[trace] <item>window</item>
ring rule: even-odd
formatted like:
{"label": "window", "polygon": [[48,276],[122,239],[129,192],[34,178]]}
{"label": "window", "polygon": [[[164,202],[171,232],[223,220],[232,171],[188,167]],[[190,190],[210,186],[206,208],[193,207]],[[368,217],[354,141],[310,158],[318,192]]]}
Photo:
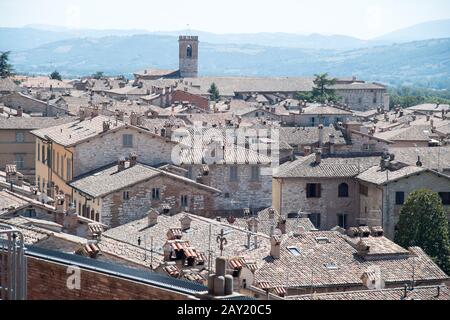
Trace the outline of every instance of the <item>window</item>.
{"label": "window", "polygon": [[37,176],[37,187],[39,191],[41,191],[40,178],[40,176]]}
{"label": "window", "polygon": [[66,178],[68,181],[71,180],[72,167],[71,166],[71,159],[67,159],[67,164],[66,168],[67,172],[66,174]]}
{"label": "window", "polygon": [[443,205],[450,205],[450,192],[440,192],[439,195],[441,197]]}
{"label": "window", "polygon": [[348,225],[347,223],[347,219],[348,215],[346,214],[338,214],[338,226],[344,229],[347,229]]}
{"label": "window", "polygon": [[396,192],[395,197],[396,205],[403,205],[405,201],[405,193],[403,192]]}
{"label": "window", "polygon": [[307,184],[306,189],[306,194],[307,198],[320,198],[321,196],[321,184]]}
{"label": "window", "polygon": [[25,139],[24,138],[24,133],[22,132],[16,132],[16,142],[19,143],[23,143]]}
{"label": "window", "polygon": [[24,217],[31,218],[35,218],[37,215],[35,209],[27,209],[24,214]]}
{"label": "window", "polygon": [[315,118],[313,117],[311,118],[310,119],[311,126],[315,126]]}
{"label": "window", "polygon": [[252,166],[251,169],[251,181],[259,181],[260,179],[260,170],[259,166]]}
{"label": "window", "polygon": [[314,213],[310,214],[310,220],[316,229],[320,229],[321,221],[321,214],[319,213]]}
{"label": "window", "polygon": [[325,264],[324,263],[324,267],[328,270],[338,270],[338,266],[333,262]]}
{"label": "window", "polygon": [[46,146],[42,145],[42,163],[45,164],[45,147]]}
{"label": "window", "polygon": [[368,187],[364,185],[360,185],[360,194],[366,196],[368,196]]}
{"label": "window", "polygon": [[123,191],[123,200],[129,200],[130,199],[129,195],[129,191]]}
{"label": "window", "polygon": [[124,134],[123,137],[123,147],[133,147],[133,135],[131,134]]}
{"label": "window", "polygon": [[60,158],[59,153],[57,153],[56,160],[56,172],[59,176],[60,170]]}
{"label": "window", "polygon": [[52,166],[51,150],[48,146],[47,148],[47,165],[50,169]]}
{"label": "window", "polygon": [[193,174],[192,173],[192,167],[190,167],[189,166],[188,171],[186,174],[187,178],[192,179]]}
{"label": "window", "polygon": [[287,247],[287,249],[292,255],[296,256],[300,256],[301,254],[299,248],[295,247]]}
{"label": "window", "polygon": [[160,189],[158,188],[153,188],[152,191],[152,200],[160,200]]}
{"label": "window", "polygon": [[63,177],[64,175],[64,162],[63,155],[61,155],[60,163],[61,165],[61,169],[60,176]]}
{"label": "window", "polygon": [[187,207],[188,205],[188,196],[186,195],[182,195],[181,198],[181,207]]}
{"label": "window", "polygon": [[41,148],[40,150],[40,145],[38,142],[37,149],[37,160],[40,161],[40,152]]}
{"label": "window", "polygon": [[231,166],[230,169],[230,181],[236,182],[237,180],[238,182],[238,167],[236,166]]}
{"label": "window", "polygon": [[358,98],[358,104],[362,104],[362,98]]}
{"label": "window", "polygon": [[25,155],[23,154],[15,154],[15,163],[16,165],[18,170],[26,168],[25,167]]}
{"label": "window", "polygon": [[190,58],[192,57],[192,46],[190,45],[188,45],[186,51],[186,55],[189,59]]}
{"label": "window", "polygon": [[341,198],[348,198],[349,196],[349,187],[347,183],[341,183],[338,187],[338,196]]}

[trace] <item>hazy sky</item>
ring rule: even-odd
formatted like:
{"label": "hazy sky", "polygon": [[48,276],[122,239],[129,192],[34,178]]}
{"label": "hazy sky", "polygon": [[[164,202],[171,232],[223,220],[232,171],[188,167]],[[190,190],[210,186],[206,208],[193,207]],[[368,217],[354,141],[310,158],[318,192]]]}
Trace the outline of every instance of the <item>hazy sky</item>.
{"label": "hazy sky", "polygon": [[188,25],[192,29],[221,33],[280,32],[338,34],[349,35],[367,39],[381,35],[394,30],[425,21],[450,18],[450,0],[444,0],[165,0],[0,0],[0,27],[15,27],[31,24],[50,24],[74,28],[117,29],[146,29],[152,31],[164,31],[186,29]]}

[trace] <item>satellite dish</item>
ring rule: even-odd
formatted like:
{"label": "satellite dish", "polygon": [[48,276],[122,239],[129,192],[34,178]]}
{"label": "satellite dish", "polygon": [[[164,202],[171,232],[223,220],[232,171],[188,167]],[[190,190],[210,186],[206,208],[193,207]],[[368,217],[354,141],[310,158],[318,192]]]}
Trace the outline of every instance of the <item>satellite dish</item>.
{"label": "satellite dish", "polygon": [[278,229],[275,229],[273,234],[275,235],[273,236],[282,236],[282,234],[283,234],[281,230],[277,228]]}

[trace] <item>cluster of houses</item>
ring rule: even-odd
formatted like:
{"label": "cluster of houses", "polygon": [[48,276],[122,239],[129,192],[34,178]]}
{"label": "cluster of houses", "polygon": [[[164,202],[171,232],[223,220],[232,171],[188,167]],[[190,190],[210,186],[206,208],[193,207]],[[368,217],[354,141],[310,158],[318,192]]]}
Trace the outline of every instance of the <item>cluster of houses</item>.
{"label": "cluster of houses", "polygon": [[[418,247],[403,248],[392,242],[402,206],[412,191],[425,188],[440,194],[446,212],[450,215],[450,106],[429,104],[390,110],[385,86],[354,79],[341,79],[332,87],[342,98],[342,103],[311,103],[295,99],[295,93],[312,91],[313,78],[214,78],[197,76],[198,37],[180,37],[180,70],[145,70],[136,72],[134,81],[107,77],[57,81],[44,77],[14,77],[0,80],[0,223],[13,226],[23,233],[27,244],[160,273],[167,276],[208,285],[213,269],[232,277],[234,291],[259,299],[307,300],[312,299],[449,299],[447,275]],[[213,82],[219,88],[220,101],[211,101],[209,89]],[[226,267],[217,262],[220,257],[226,258]]]}

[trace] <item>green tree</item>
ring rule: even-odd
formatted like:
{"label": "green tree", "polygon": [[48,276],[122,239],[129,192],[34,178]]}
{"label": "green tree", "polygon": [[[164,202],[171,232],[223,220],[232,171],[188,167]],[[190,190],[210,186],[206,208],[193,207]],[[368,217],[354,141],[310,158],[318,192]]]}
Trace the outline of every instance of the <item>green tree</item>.
{"label": "green tree", "polygon": [[62,78],[59,72],[55,70],[56,71],[54,71],[50,74],[50,78],[56,80],[62,81]]}
{"label": "green tree", "polygon": [[218,89],[215,83],[212,83],[210,89],[209,88],[208,93],[210,93],[212,102],[213,101],[218,101],[220,97],[220,94]]}
{"label": "green tree", "polygon": [[93,78],[98,80],[103,78],[104,77],[104,73],[100,71],[99,71],[92,75]]}
{"label": "green tree", "polygon": [[417,246],[422,248],[448,275],[450,272],[450,251],[449,228],[448,222],[440,196],[436,193],[429,190],[421,189],[410,194],[402,208],[400,215],[397,232],[394,239],[396,243],[405,248],[413,246]]}
{"label": "green tree", "polygon": [[8,52],[1,52],[0,55],[0,77],[4,78],[8,77],[12,75],[13,69],[11,64],[9,64],[9,57],[10,51],[6,51]]}
{"label": "green tree", "polygon": [[309,102],[313,102],[314,100],[313,96],[311,92],[297,92],[294,98],[298,100]]}
{"label": "green tree", "polygon": [[312,93],[313,100],[319,102],[324,103],[325,101],[336,102],[340,99],[336,95],[334,90],[329,88],[332,85],[336,84],[337,79],[334,78],[330,79],[327,72],[322,74],[315,74],[315,80],[313,81],[314,85]]}

